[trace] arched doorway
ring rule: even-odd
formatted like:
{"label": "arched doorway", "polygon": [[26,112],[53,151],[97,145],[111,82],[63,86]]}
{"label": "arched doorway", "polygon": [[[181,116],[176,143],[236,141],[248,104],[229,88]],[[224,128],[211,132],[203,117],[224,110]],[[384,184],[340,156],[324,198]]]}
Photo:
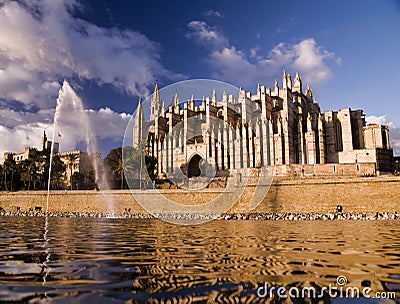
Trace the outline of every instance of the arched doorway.
{"label": "arched doorway", "polygon": [[202,158],[200,155],[196,154],[190,159],[188,166],[187,176],[190,178],[192,177],[196,177],[200,176],[201,173],[199,165],[200,165],[200,160],[201,162]]}

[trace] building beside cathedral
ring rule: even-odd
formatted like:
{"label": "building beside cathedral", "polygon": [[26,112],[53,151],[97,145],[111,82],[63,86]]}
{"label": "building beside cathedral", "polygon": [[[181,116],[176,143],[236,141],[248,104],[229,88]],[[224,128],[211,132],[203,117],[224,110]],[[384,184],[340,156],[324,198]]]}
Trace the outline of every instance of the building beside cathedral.
{"label": "building beside cathedral", "polygon": [[[59,151],[60,143],[55,141],[53,148],[53,156],[58,156],[65,166],[66,169],[60,181],[60,186],[64,188],[71,188],[72,175],[79,173],[82,177],[87,179],[88,176],[93,175],[93,184],[94,182],[94,177],[92,161],[95,157],[99,161],[100,157],[98,154],[90,155],[88,153],[77,150],[61,152]],[[48,157],[51,152],[52,141],[48,140],[45,130],[41,139],[40,146],[37,148],[29,146],[30,147],[25,147],[24,152],[19,153],[9,152],[4,152],[4,159],[12,158],[17,164],[25,161],[26,160],[34,159],[38,152],[42,152]],[[44,169],[43,164],[36,160],[38,167],[38,172],[43,172]],[[72,185],[77,189],[77,185]]]}
{"label": "building beside cathedral", "polygon": [[[51,149],[52,143],[53,142],[48,140],[45,131],[41,139],[41,143],[38,149],[28,146],[30,147],[25,147],[23,152],[18,153],[10,152],[4,152],[3,156],[5,160],[11,157],[12,157],[15,162],[18,163],[22,162],[22,161],[30,159],[35,151],[44,151],[48,150],[49,152]],[[54,145],[53,150],[54,148],[54,154],[58,153],[59,151],[59,143],[55,141]]]}
{"label": "building beside cathedral", "polygon": [[147,153],[157,159],[156,173],[161,178],[180,170],[189,177],[201,175],[199,167],[202,160],[216,168],[218,174],[227,173],[236,174],[249,172],[249,168],[255,169],[267,166],[275,166],[277,175],[293,176],[344,175],[378,175],[385,172],[393,172],[393,151],[390,146],[388,126],[375,124],[367,125],[363,111],[346,108],[321,112],[319,105],[313,98],[313,93],[309,86],[303,91],[302,81],[297,73],[293,81],[290,74],[283,72],[281,87],[276,79],[273,88],[258,85],[257,91],[253,93],[240,90],[237,97],[223,92],[222,98],[218,100],[215,89],[210,96],[201,101],[189,100],[180,104],[178,94],[173,97],[171,105],[165,107],[156,84],[150,107],[150,120],[145,122],[141,101],[136,112],[133,130],[133,147],[138,146],[145,142]]}

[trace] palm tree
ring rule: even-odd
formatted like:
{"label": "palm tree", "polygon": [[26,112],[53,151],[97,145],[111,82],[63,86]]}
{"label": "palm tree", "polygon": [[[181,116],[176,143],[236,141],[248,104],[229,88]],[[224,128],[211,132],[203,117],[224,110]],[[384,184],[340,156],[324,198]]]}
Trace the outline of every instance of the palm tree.
{"label": "palm tree", "polygon": [[61,160],[59,155],[55,155],[53,158],[52,163],[51,181],[54,186],[56,189],[60,188],[60,180],[62,176],[63,176],[66,169],[66,167],[63,161]]}
{"label": "palm tree", "polygon": [[109,153],[106,158],[106,162],[108,166],[113,173],[113,174],[118,176],[119,177],[114,180],[120,180],[120,188],[123,189],[124,187],[124,167],[122,157],[122,148],[121,147],[113,149],[109,152]]}
{"label": "palm tree", "polygon": [[3,185],[4,187],[3,178],[3,168],[1,164],[0,165],[0,190],[1,192]]}
{"label": "palm tree", "polygon": [[17,171],[17,166],[15,161],[12,156],[9,156],[4,162],[3,166],[4,178],[4,182],[6,191],[8,191],[7,175],[8,177],[9,175],[10,174],[11,174],[10,185],[10,190],[13,191],[14,177],[14,175]]}
{"label": "palm tree", "polygon": [[157,165],[157,161],[155,157],[149,155],[145,150],[145,142],[140,142],[136,148],[130,147],[123,147],[124,157],[124,161],[125,173],[128,180],[136,179],[139,183],[139,189],[145,189],[147,184],[154,180],[156,176],[155,175]]}
{"label": "palm tree", "polygon": [[3,181],[3,183],[5,191],[8,191],[7,184],[7,167],[5,163],[4,162],[2,169],[2,174],[4,174]]}
{"label": "palm tree", "polygon": [[40,188],[40,184],[43,180],[43,189],[45,189],[45,177],[47,176],[46,171],[47,168],[48,170],[48,158],[45,153],[44,151],[39,151],[35,149],[34,148],[31,152],[30,158],[29,159],[33,162],[35,167],[35,171],[32,176],[33,188],[35,190],[38,183]]}
{"label": "palm tree", "polygon": [[114,170],[114,174],[119,175],[121,181],[120,188],[123,189],[124,187],[124,167],[122,159],[122,157],[119,159],[118,160],[116,166]]}
{"label": "palm tree", "polygon": [[[24,187],[28,189],[26,190],[30,190],[31,186],[31,183],[34,179],[36,174],[36,170],[37,170],[35,162],[31,159],[25,159],[21,164],[20,171],[21,169],[21,179],[24,183]],[[28,185],[25,184],[29,183],[28,184]]]}
{"label": "palm tree", "polygon": [[70,170],[70,187],[72,191],[73,186],[73,182],[72,178],[73,172],[73,168],[75,168],[77,164],[76,165],[76,161],[79,157],[79,155],[71,152],[66,155],[67,165],[67,166]]}

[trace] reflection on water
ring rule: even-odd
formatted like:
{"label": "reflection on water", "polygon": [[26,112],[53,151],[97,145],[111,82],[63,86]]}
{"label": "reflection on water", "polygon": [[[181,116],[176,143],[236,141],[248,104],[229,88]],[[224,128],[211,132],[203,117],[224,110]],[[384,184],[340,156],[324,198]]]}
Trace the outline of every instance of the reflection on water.
{"label": "reflection on water", "polygon": [[[336,284],[336,278],[340,275],[346,276],[349,286],[359,287],[368,286],[375,291],[395,291],[399,300],[400,296],[400,228],[397,221],[217,221],[197,226],[179,226],[155,220],[64,218],[39,218],[1,217],[0,222],[0,301],[19,301],[69,303],[108,303],[165,302],[168,298],[179,302],[213,303],[217,302],[248,303],[271,302],[271,298],[260,299],[255,291],[266,282],[270,286],[313,286],[319,290],[324,286]],[[327,304],[333,300],[327,295],[322,300]],[[275,298],[274,303],[280,303],[279,299]]]}

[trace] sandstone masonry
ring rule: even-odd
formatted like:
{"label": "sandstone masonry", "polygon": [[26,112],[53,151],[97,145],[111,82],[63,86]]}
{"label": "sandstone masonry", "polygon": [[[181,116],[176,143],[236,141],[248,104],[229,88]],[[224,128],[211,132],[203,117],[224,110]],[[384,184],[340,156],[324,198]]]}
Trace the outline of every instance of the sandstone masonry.
{"label": "sandstone masonry", "polygon": [[[141,102],[137,109],[133,131],[133,146],[139,146],[141,142],[146,142],[147,153],[157,159],[156,174],[161,178],[180,170],[189,177],[199,176],[202,161],[215,168],[219,173],[224,172],[231,174],[247,174],[249,168],[261,168],[267,166],[277,166],[276,174],[288,176],[321,175],[377,175],[383,172],[393,172],[393,152],[390,145],[388,126],[374,124],[366,125],[365,116],[362,110],[341,109],[337,111],[326,111],[322,113],[318,103],[314,100],[312,91],[309,85],[303,93],[302,81],[298,73],[293,80],[285,71],[282,76],[282,87],[276,80],[273,89],[258,84],[256,93],[247,92],[241,89],[237,97],[223,93],[222,99],[218,100],[215,89],[211,97],[204,98],[200,103],[192,99],[180,104],[177,93],[173,98],[171,104],[167,108],[161,99],[157,84],[152,97],[150,120],[145,121]],[[174,129],[177,124],[182,124],[182,128]]]}

